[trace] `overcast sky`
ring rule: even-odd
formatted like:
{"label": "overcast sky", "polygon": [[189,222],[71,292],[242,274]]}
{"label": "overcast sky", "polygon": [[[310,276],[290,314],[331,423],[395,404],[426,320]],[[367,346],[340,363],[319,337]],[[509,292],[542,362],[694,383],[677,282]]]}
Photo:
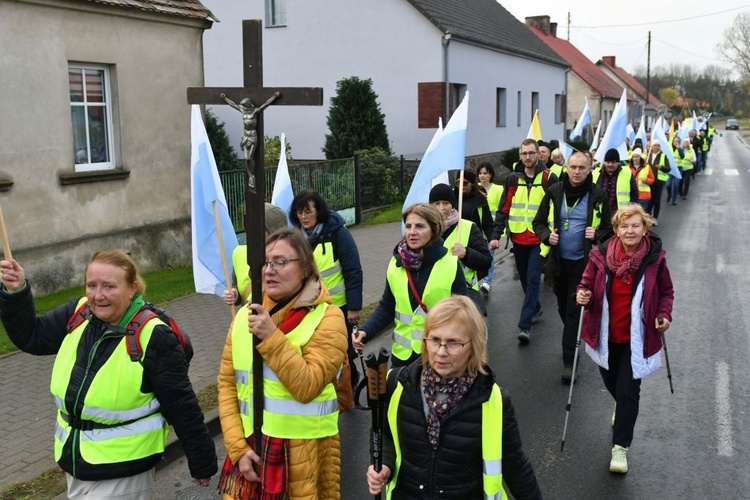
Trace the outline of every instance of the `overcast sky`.
{"label": "overcast sky", "polygon": [[673,0],[635,0],[623,2],[582,0],[499,0],[503,6],[523,23],[526,16],[549,15],[552,22],[558,23],[557,37],[566,39],[568,30],[568,13],[570,13],[570,41],[594,63],[604,56],[615,55],[617,65],[632,73],[639,67],[646,67],[648,57],[647,44],[649,31],[651,31],[651,67],[668,65],[674,62],[694,65],[699,68],[712,64],[728,67],[715,52],[714,46],[722,40],[726,29],[740,12],[750,12],[750,3],[746,0],[724,0],[709,2],[693,2]]}

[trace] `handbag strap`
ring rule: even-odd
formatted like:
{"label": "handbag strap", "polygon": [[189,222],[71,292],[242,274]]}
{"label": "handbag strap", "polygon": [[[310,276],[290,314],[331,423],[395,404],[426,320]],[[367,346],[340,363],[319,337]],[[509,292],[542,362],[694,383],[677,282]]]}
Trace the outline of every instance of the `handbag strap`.
{"label": "handbag strap", "polygon": [[408,268],[404,268],[406,272],[410,289],[418,303],[425,313],[429,313],[429,308],[423,303],[414,283],[413,279],[410,272]]}

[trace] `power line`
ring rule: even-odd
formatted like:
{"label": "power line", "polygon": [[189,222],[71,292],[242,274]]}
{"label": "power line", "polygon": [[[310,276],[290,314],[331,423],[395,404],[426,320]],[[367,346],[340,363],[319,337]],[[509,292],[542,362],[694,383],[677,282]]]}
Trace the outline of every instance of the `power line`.
{"label": "power line", "polygon": [[650,26],[660,24],[680,22],[708,17],[743,9],[750,7],[750,3],[742,6],[734,8],[716,12],[683,18],[658,21],[653,21],[641,23],[629,24],[606,25],[584,26],[577,26],[573,25],[570,27],[579,28],[593,29],[608,28],[633,27],[646,26]]}
{"label": "power line", "polygon": [[[603,41],[592,37],[583,31],[576,29],[575,33],[583,36],[591,40],[604,45],[617,46],[626,46],[643,43],[642,40],[642,35],[630,42],[622,43],[612,43],[607,41]],[[578,28],[577,26],[573,28]]]}
{"label": "power line", "polygon": [[653,39],[673,49],[677,50],[693,57],[697,57],[719,63],[724,62],[718,59],[705,56],[687,51],[680,47],[671,44],[665,41],[655,37]]}

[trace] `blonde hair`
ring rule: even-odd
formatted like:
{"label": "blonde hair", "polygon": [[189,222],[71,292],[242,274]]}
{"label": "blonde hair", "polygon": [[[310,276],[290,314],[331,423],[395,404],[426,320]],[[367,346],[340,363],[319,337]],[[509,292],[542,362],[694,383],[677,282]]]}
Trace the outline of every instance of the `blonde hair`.
{"label": "blonde hair", "polygon": [[408,215],[413,214],[425,219],[429,226],[432,232],[432,236],[427,244],[430,245],[436,242],[444,232],[445,228],[442,215],[436,207],[428,203],[414,203],[405,210],[402,215],[402,220],[405,224]]}
{"label": "blonde hair", "polygon": [[[135,283],[136,285],[136,293],[143,295],[146,289],[146,283],[138,272],[135,262],[128,254],[120,250],[107,250],[94,253],[91,257],[85,269],[85,275],[90,264],[95,263],[101,263],[108,264],[121,269],[125,271],[125,280],[129,285]],[[84,283],[86,282],[86,278],[84,274]]]}
{"label": "blonde hair", "polygon": [[[469,358],[467,369],[470,373],[478,372],[482,374],[487,374],[486,364],[488,359],[487,346],[488,331],[486,323],[473,301],[466,296],[456,295],[444,299],[431,308],[426,318],[423,339],[428,337],[429,333],[434,329],[452,323],[457,329],[461,329],[468,334],[470,341],[471,354]],[[428,361],[427,348],[422,350],[422,361],[423,367]]]}
{"label": "blonde hair", "polygon": [[612,228],[616,231],[621,224],[627,219],[635,215],[640,215],[643,223],[647,230],[650,230],[652,225],[652,220],[651,218],[640,204],[634,203],[627,203],[615,213],[612,219]]}

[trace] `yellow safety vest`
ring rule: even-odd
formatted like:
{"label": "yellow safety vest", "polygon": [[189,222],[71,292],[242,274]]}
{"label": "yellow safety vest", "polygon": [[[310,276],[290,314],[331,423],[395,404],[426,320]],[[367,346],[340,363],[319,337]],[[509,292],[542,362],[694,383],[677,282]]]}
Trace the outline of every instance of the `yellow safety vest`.
{"label": "yellow safety vest", "polygon": [[313,253],[314,260],[320,272],[322,281],[328,290],[333,304],[340,307],[346,305],[345,281],[340,262],[339,260],[334,260],[333,246],[331,242],[326,242],[317,244]]}
{"label": "yellow safety vest", "polygon": [[[85,320],[64,338],[53,365],[50,388],[57,410],[54,450],[55,460],[59,462],[65,443],[73,438],[73,454],[79,453],[84,462],[97,465],[113,464],[146,458],[164,451],[168,432],[168,424],[159,410],[160,404],[152,392],[142,393],[143,370],[142,363],[131,361],[126,339],[121,333],[104,334],[103,339],[109,335],[122,337],[117,347],[93,377],[87,390],[77,396],[83,398],[83,407],[79,419],[92,427],[91,429],[79,429],[73,427],[69,409],[65,398],[71,382],[70,378],[78,355],[78,347],[89,320]],[[146,323],[140,333],[140,344],[147,347],[155,326],[164,324],[161,320],[154,318]],[[98,346],[98,340],[88,361],[90,365]],[[87,299],[82,297],[77,307],[81,306]],[[82,388],[89,380],[84,376]]]}
{"label": "yellow safety vest", "polygon": [[[617,206],[619,210],[625,205],[631,202],[630,197],[630,182],[632,177],[632,173],[628,167],[620,167],[620,171],[618,173],[615,186]],[[592,171],[593,184],[594,182],[596,184],[600,176],[604,165]]]}
{"label": "yellow safety vest", "polygon": [[674,150],[673,156],[674,156],[679,168],[680,168],[684,171],[692,170],[694,167],[692,160],[692,145],[689,149],[684,151],[684,158],[680,158],[678,150]]}
{"label": "yellow safety vest", "polygon": [[493,216],[493,219],[499,207],[500,198],[501,198],[504,188],[503,186],[496,184],[491,182],[488,188],[486,188],[488,205]]}
{"label": "yellow safety vest", "polygon": [[[262,431],[266,436],[289,439],[314,439],[336,435],[338,431],[338,403],[335,388],[330,381],[321,393],[308,403],[299,402],[282,383],[275,372],[264,362],[263,367],[263,379],[264,402]],[[248,323],[248,310],[246,304],[237,312],[232,329],[232,355],[240,414],[245,437],[253,435],[252,338]],[[323,303],[317,305],[307,313],[298,326],[285,336],[298,353],[302,355],[302,349],[309,340],[324,317],[328,304]]]}
{"label": "yellow safety vest", "polygon": [[667,181],[669,178],[669,173],[661,171],[661,167],[666,165],[666,155],[663,154],[663,152],[657,153],[657,163],[651,166],[654,168],[656,174],[657,180],[662,181]]}
{"label": "yellow safety vest", "polygon": [[[493,384],[490,397],[487,401],[482,404],[482,447],[484,500],[496,500],[507,499],[507,494],[503,488],[502,469],[502,439],[503,405],[501,392],[498,384]],[[400,399],[403,393],[403,385],[399,381],[390,400],[387,414],[388,422],[394,442],[396,456],[392,477],[386,488],[386,499],[390,499],[397,483],[402,455],[398,430],[398,410]]]}
{"label": "yellow safety vest", "polygon": [[549,167],[550,172],[559,178],[560,178],[562,173],[564,172],[564,168],[562,165],[554,164],[553,165]]}
{"label": "yellow safety vest", "polygon": [[237,280],[237,290],[239,291],[241,298],[241,303],[247,302],[252,290],[251,285],[250,268],[247,262],[247,245],[239,245],[234,250],[232,254],[233,269]]}
{"label": "yellow safety vest", "polygon": [[651,193],[651,187],[647,183],[648,176],[650,167],[646,164],[644,167],[637,171],[636,180],[639,193],[639,200],[645,200],[650,199]]}
{"label": "yellow safety vest", "polygon": [[[461,239],[460,243],[465,247],[468,247],[469,236],[474,222],[463,219],[459,219],[458,226],[460,223]],[[476,270],[470,269],[462,263],[461,264],[468,287],[478,290],[479,286]],[[450,251],[452,247],[456,242],[458,228],[457,226],[444,241],[444,247]]]}
{"label": "yellow safety vest", "polygon": [[508,226],[511,233],[521,234],[527,230],[533,232],[532,222],[538,210],[545,193],[543,182],[544,171],[540,171],[535,177],[532,182],[531,186],[527,186],[525,177],[519,177],[517,187],[514,194],[509,212],[508,221]]}
{"label": "yellow safety vest", "polygon": [[[419,305],[412,311],[411,306],[408,280],[405,268],[396,266],[396,259],[392,257],[387,270],[387,281],[395,299],[395,311],[392,354],[399,359],[406,360],[410,358],[413,352],[422,353],[422,339],[426,314]],[[447,253],[434,264],[422,295],[421,300],[428,308],[432,307],[441,300],[450,296],[453,282],[456,274],[457,258]]]}

